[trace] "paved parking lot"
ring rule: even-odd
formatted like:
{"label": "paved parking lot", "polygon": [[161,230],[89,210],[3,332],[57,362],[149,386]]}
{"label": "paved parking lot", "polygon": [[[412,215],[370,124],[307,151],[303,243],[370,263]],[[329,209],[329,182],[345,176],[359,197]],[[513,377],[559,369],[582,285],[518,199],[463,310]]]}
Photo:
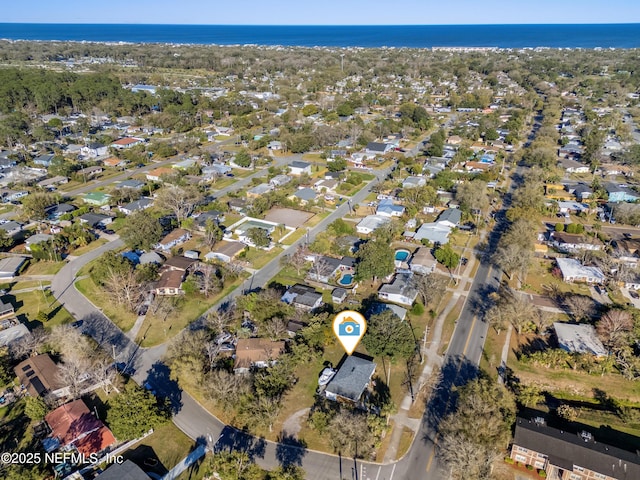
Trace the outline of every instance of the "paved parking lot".
{"label": "paved parking lot", "polygon": [[312,213],[302,211],[288,208],[273,208],[265,215],[265,220],[276,223],[285,225],[294,228],[298,228],[315,215]]}

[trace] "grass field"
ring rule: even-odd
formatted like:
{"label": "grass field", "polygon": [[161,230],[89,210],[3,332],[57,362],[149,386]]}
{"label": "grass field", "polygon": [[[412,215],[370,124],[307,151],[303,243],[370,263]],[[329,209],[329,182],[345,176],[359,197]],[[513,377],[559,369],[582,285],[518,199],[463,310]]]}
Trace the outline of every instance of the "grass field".
{"label": "grass field", "polygon": [[95,305],[124,332],[130,330],[134,325],[136,318],[135,314],[126,310],[123,306],[117,305],[104,296],[99,287],[95,285],[91,278],[84,278],[75,283],[76,288]]}
{"label": "grass field", "polygon": [[[12,303],[15,309],[17,318],[31,329],[41,326],[49,329],[55,326],[73,321],[73,317],[58,303],[49,291],[35,290],[28,292],[20,293],[13,295],[10,293],[4,298]],[[49,320],[43,325],[35,319],[41,310],[49,315]]]}
{"label": "grass field", "polygon": [[37,261],[30,260],[30,263],[26,269],[20,274],[24,276],[29,275],[54,275],[67,263],[63,262]]}
{"label": "grass field", "polygon": [[76,256],[80,256],[90,252],[109,242],[104,238],[98,238],[98,239],[83,247],[78,248],[71,253],[71,255]]}
{"label": "grass field", "polygon": [[[150,312],[146,317],[138,335],[137,340],[142,347],[150,347],[163,343],[173,337],[181,331],[188,325],[201,316],[206,310],[241,284],[244,279],[240,278],[228,285],[219,294],[206,298],[199,294],[184,296],[184,302],[177,308],[175,312],[166,316],[162,314],[156,315]],[[172,301],[168,297],[166,301]]]}
{"label": "grass field", "polygon": [[449,343],[452,335],[454,331],[456,322],[462,310],[465,301],[465,297],[460,297],[454,307],[449,313],[445,319],[442,331],[441,343],[438,352],[441,355],[445,353]]}

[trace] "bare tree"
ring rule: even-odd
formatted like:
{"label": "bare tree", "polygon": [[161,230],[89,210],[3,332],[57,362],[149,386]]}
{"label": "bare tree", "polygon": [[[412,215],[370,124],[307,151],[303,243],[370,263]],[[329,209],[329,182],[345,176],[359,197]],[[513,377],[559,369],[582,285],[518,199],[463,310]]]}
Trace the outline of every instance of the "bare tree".
{"label": "bare tree", "polygon": [[510,322],[520,335],[526,329],[536,324],[539,316],[539,311],[527,297],[511,290],[510,288],[504,287],[501,291],[498,300],[494,306],[490,308],[486,315],[489,322],[493,324],[496,329],[503,328],[506,322]]}
{"label": "bare tree", "polygon": [[619,347],[628,342],[629,333],[633,330],[633,319],[628,311],[616,309],[612,309],[603,315],[596,325],[596,330],[603,343],[610,348],[614,348]]}
{"label": "bare tree", "polygon": [[199,262],[193,271],[201,273],[200,280],[201,291],[207,298],[212,294],[219,292],[223,286],[223,280],[218,276],[219,270],[215,265]]}
{"label": "bare tree", "polygon": [[29,334],[22,337],[12,343],[9,350],[12,358],[18,360],[32,355],[40,351],[49,338],[49,334],[41,327],[35,329]]}
{"label": "bare tree", "polygon": [[265,330],[267,334],[271,340],[277,340],[281,339],[286,335],[287,329],[287,321],[281,317],[275,316],[267,321],[265,326]]}
{"label": "bare tree", "polygon": [[79,398],[86,381],[91,378],[90,369],[91,365],[88,358],[81,358],[76,356],[72,361],[65,361],[59,365],[57,374],[58,378],[69,390],[69,396],[75,399]]}
{"label": "bare tree", "polygon": [[306,255],[307,257],[307,252],[304,247],[298,246],[296,250],[289,258],[289,263],[296,271],[297,275],[299,275],[307,262]]}
{"label": "bare tree", "polygon": [[239,399],[244,395],[248,394],[251,390],[250,377],[243,375],[235,375],[225,370],[212,370],[207,376],[207,380],[205,384],[206,395],[213,400],[220,403],[224,406],[234,405],[238,403]]}
{"label": "bare tree", "polygon": [[206,321],[210,328],[217,334],[225,331],[231,325],[234,320],[235,314],[235,304],[223,304],[218,308],[214,309],[207,314]]}
{"label": "bare tree", "polygon": [[131,311],[135,310],[141,294],[144,290],[144,285],[141,285],[134,269],[130,269],[125,271],[110,270],[107,274],[103,281],[103,288],[105,292],[116,304],[124,306]]}
{"label": "bare tree", "polygon": [[595,310],[595,304],[593,299],[585,295],[573,294],[565,297],[564,302],[565,304],[571,312],[575,321],[579,321],[592,316]]}
{"label": "bare tree", "polygon": [[203,196],[196,188],[191,186],[185,187],[168,185],[158,192],[156,204],[160,208],[172,211],[175,215],[179,224],[192,213],[195,206],[202,200]]}
{"label": "bare tree", "polygon": [[437,300],[441,299],[445,292],[449,279],[437,273],[432,273],[428,275],[413,275],[413,281],[414,285],[418,292],[425,306]]}
{"label": "bare tree", "polygon": [[105,394],[109,395],[112,391],[120,392],[116,384],[118,376],[116,370],[113,366],[110,359],[103,357],[95,362],[91,368],[92,376],[97,383],[100,384]]}

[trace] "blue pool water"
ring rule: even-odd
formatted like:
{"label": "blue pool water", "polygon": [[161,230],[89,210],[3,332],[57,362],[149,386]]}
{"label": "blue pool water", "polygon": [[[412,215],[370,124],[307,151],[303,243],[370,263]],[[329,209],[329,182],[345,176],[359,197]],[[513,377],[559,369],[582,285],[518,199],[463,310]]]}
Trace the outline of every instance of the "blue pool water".
{"label": "blue pool water", "polygon": [[403,262],[407,260],[409,256],[410,253],[406,250],[397,250],[395,254],[395,260],[398,261]]}
{"label": "blue pool water", "polygon": [[340,279],[338,283],[343,286],[350,285],[353,283],[353,276],[350,274],[344,274]]}

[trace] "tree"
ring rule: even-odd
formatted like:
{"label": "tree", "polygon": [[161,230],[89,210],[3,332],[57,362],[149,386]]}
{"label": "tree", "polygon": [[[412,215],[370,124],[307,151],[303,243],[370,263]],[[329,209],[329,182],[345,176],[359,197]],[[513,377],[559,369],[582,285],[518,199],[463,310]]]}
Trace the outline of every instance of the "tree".
{"label": "tree", "polygon": [[246,233],[246,237],[257,247],[267,247],[271,243],[271,239],[268,230],[258,227],[253,227],[248,229]]}
{"label": "tree", "polygon": [[489,200],[486,189],[486,182],[479,180],[474,180],[472,181],[459,184],[456,189],[456,198],[460,203],[461,207],[466,211],[477,210],[483,210],[487,208],[489,204]]}
{"label": "tree", "polygon": [[156,399],[151,393],[130,382],[122,393],[109,400],[107,404],[108,409],[106,421],[116,438],[122,441],[138,438],[151,429],[159,426],[167,420],[169,414],[159,407]]}
{"label": "tree", "polygon": [[425,306],[430,304],[435,301],[439,301],[446,291],[448,280],[444,276],[434,273],[426,275],[414,275],[412,279],[417,290]]}
{"label": "tree", "polygon": [[460,260],[460,256],[453,249],[448,243],[437,248],[434,255],[437,261],[446,267],[450,271],[455,268],[459,264]]}
{"label": "tree", "polygon": [[392,360],[399,358],[410,358],[415,352],[417,347],[413,332],[408,322],[401,321],[396,314],[389,310],[384,310],[383,312],[371,316],[367,323],[367,329],[366,333],[362,339],[362,343],[370,354],[376,356],[387,357]]}
{"label": "tree", "polygon": [[460,388],[455,410],[444,418],[440,424],[440,430],[442,437],[438,452],[440,456],[449,467],[454,478],[463,478],[486,479],[490,478],[492,463],[507,446],[511,436],[511,426],[515,420],[516,406],[513,394],[504,387],[487,378],[479,378]]}
{"label": "tree", "polygon": [[544,401],[544,396],[539,388],[535,385],[526,385],[521,383],[516,386],[516,394],[518,403],[526,407],[534,407],[540,403]]}
{"label": "tree", "polygon": [[334,450],[345,456],[357,458],[366,456],[372,451],[374,440],[367,423],[367,417],[363,414],[356,411],[351,411],[343,409],[330,420],[328,427],[328,435]]}
{"label": "tree", "polygon": [[41,397],[33,397],[29,396],[26,398],[26,402],[24,411],[25,415],[33,421],[36,422],[42,421],[49,410],[48,406]]}
{"label": "tree", "polygon": [[139,249],[146,250],[150,250],[157,244],[162,237],[163,233],[162,227],[158,219],[150,215],[146,212],[135,212],[128,217],[127,221],[119,232],[120,236],[128,247],[135,250]]}
{"label": "tree", "polygon": [[4,230],[0,230],[0,248],[4,249],[8,249],[12,247],[15,243],[15,239],[11,236],[7,234],[8,233]]}
{"label": "tree", "polygon": [[540,313],[536,306],[529,301],[527,297],[511,290],[509,287],[503,287],[500,292],[499,298],[495,305],[487,311],[486,316],[489,322],[498,330],[503,327],[506,322],[511,322],[518,334],[522,334],[526,330],[532,330],[536,323],[536,319]]}
{"label": "tree", "polygon": [[391,274],[394,270],[393,251],[389,243],[375,239],[367,241],[363,246],[361,246],[356,254],[357,263],[356,264],[356,279],[361,280],[374,280],[380,277],[385,277]]}
{"label": "tree", "polygon": [[251,383],[248,376],[234,374],[222,369],[214,369],[208,374],[204,383],[205,387],[205,392],[207,396],[225,408],[234,407],[238,405],[243,397],[251,393]]}
{"label": "tree", "polygon": [[586,318],[591,318],[591,317],[595,310],[595,304],[593,299],[585,295],[575,294],[564,297],[564,303],[572,314],[575,321],[579,322]]}
{"label": "tree", "polygon": [[59,196],[46,192],[34,192],[26,196],[21,199],[24,215],[31,220],[41,220],[47,217],[45,212],[47,208],[59,202]]}
{"label": "tree", "polygon": [[223,231],[220,227],[219,224],[212,219],[208,218],[205,223],[205,232],[204,237],[205,243],[209,248],[213,248],[213,246],[223,238]]}
{"label": "tree", "polygon": [[328,171],[333,172],[338,172],[343,171],[347,168],[347,163],[345,159],[341,157],[337,157],[332,161],[328,161],[327,163],[327,167]]}
{"label": "tree", "polygon": [[176,217],[178,225],[190,215],[197,204],[202,201],[203,196],[196,187],[192,186],[183,187],[172,185],[167,185],[157,193],[156,205],[161,209],[165,209],[171,211]]}
{"label": "tree", "polygon": [[196,331],[185,330],[172,340],[167,351],[167,356],[168,362],[171,367],[171,377],[177,380],[186,379],[190,379],[198,384],[204,380],[205,366],[205,358],[203,354],[206,345],[209,341],[209,336],[205,330],[194,330]]}
{"label": "tree", "polygon": [[633,319],[628,311],[617,309],[611,309],[602,316],[600,320],[596,324],[596,330],[598,335],[605,345],[611,349],[622,346],[629,341],[629,335],[633,328]]}
{"label": "tree", "polygon": [[266,480],[304,480],[306,477],[305,470],[301,467],[291,464],[280,466],[267,474]]}
{"label": "tree", "polygon": [[234,161],[235,164],[241,167],[247,168],[250,167],[252,160],[250,155],[247,151],[243,149],[236,154]]}

